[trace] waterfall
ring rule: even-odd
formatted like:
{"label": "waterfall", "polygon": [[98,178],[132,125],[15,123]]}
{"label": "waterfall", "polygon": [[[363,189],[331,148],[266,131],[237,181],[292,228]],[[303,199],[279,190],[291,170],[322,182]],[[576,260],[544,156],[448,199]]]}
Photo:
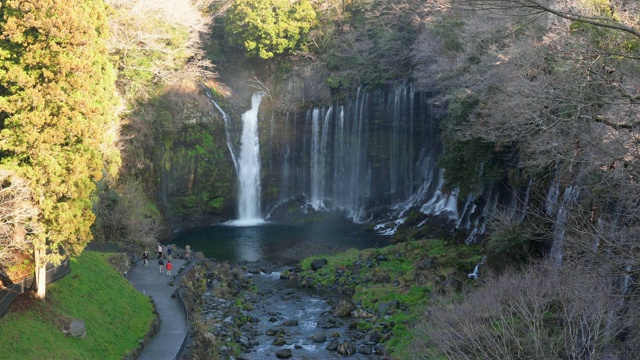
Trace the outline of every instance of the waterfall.
{"label": "waterfall", "polygon": [[319,190],[322,174],[321,176],[322,165],[320,161],[325,159],[319,155],[320,141],[320,122],[319,118],[320,108],[314,108],[312,114],[312,132],[311,163],[311,177],[310,202],[312,207],[317,210],[321,208],[321,201],[319,194]]}
{"label": "waterfall", "polygon": [[367,127],[368,114],[367,109],[369,96],[359,89],[354,103],[348,105],[348,114],[341,113],[342,118],[341,122],[345,121],[344,115],[346,116],[347,126],[343,128],[344,133],[341,139],[342,152],[340,163],[336,166],[343,166],[340,172],[341,176],[336,181],[343,183],[345,187],[335,195],[338,207],[346,211],[349,217],[356,222],[362,222],[364,216],[362,206],[362,199],[370,196],[370,177],[363,177],[364,173],[368,172],[369,167],[367,140],[368,136]]}
{"label": "waterfall", "polygon": [[[459,190],[445,186],[443,170],[437,166],[437,160],[442,150],[439,121],[445,114],[444,105],[422,92],[416,92],[409,82],[368,92],[359,87],[354,96],[322,106],[314,106],[298,116],[288,114],[282,123],[280,137],[287,140],[270,150],[270,159],[279,159],[283,163],[275,170],[280,173],[273,177],[279,182],[268,186],[279,194],[266,202],[270,215],[275,207],[283,206],[293,199],[302,207],[301,211],[339,211],[353,222],[363,223],[375,220],[380,223],[374,228],[382,233],[392,234],[411,211],[419,211],[426,215],[443,217],[451,222],[452,226],[469,231],[468,243],[476,242],[485,231],[497,202],[519,211],[523,200],[528,201],[527,191],[519,199],[505,198],[505,184],[492,186],[479,194],[472,194],[466,199],[459,199]],[[289,211],[280,211],[285,219]]]}
{"label": "waterfall", "polygon": [[230,152],[231,157],[234,165],[235,170],[237,175],[239,171],[239,166],[237,157],[232,140],[230,119],[229,115],[225,113],[218,103],[213,99],[213,95],[210,89],[202,84],[201,85],[203,88],[206,95],[214,105],[223,117],[224,122],[225,126],[225,130],[227,146]]}
{"label": "waterfall", "polygon": [[312,137],[311,160],[311,195],[310,204],[316,210],[326,210],[325,202],[326,198],[325,191],[325,185],[328,162],[327,154],[327,150],[329,138],[329,123],[332,112],[332,106],[325,112],[317,108],[313,110],[312,117]]}
{"label": "waterfall", "polygon": [[564,191],[561,202],[556,206],[555,219],[553,226],[553,240],[549,256],[553,261],[555,266],[560,267],[562,264],[565,233],[566,226],[568,219],[569,212],[578,199],[580,193],[580,189],[569,186]]}
{"label": "waterfall", "polygon": [[[345,149],[344,135],[345,131],[344,116],[344,106],[339,106],[336,121],[334,139],[335,137],[334,154],[333,161],[335,165],[333,171],[333,180],[332,178],[333,186],[332,193],[338,197],[340,193],[343,194],[345,185],[343,180],[344,178],[344,170],[340,165],[343,161],[342,157],[344,153]],[[337,206],[343,206],[340,202]]]}
{"label": "waterfall", "polygon": [[384,209],[391,210],[391,217],[402,211],[428,202],[434,194],[437,181],[430,177],[440,175],[434,164],[439,151],[438,133],[439,128],[424,105],[422,95],[417,95],[410,84],[400,84],[390,89],[381,89],[369,92],[359,88],[353,98],[346,99],[341,103],[314,107],[308,110],[304,121],[299,123],[287,121],[287,125],[292,125],[290,140],[278,155],[284,163],[280,168],[280,201],[301,195],[306,197],[306,206],[317,211],[341,211],[354,222],[365,222],[373,217],[373,212]]}
{"label": "waterfall", "polygon": [[249,225],[263,222],[260,209],[260,194],[261,190],[260,177],[260,163],[259,150],[258,127],[258,112],[260,103],[264,93],[259,92],[252,95],[252,107],[242,115],[243,127],[240,154],[238,161],[238,179],[239,183],[238,190],[238,220],[233,223],[237,225]]}

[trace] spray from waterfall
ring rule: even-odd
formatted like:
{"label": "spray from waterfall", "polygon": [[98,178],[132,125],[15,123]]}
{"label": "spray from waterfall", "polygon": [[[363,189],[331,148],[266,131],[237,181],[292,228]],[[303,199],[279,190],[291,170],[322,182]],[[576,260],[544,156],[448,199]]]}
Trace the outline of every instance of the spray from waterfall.
{"label": "spray from waterfall", "polygon": [[252,95],[252,107],[242,115],[243,127],[241,142],[240,155],[238,159],[238,210],[238,220],[232,223],[236,225],[254,225],[264,222],[261,214],[260,203],[261,184],[260,183],[260,163],[259,150],[258,127],[258,111],[264,92],[259,92]]}

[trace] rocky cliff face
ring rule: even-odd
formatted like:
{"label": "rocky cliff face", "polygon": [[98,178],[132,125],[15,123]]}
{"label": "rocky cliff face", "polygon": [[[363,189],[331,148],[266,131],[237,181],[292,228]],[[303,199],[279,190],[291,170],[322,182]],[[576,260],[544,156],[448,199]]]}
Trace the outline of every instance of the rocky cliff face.
{"label": "rocky cliff face", "polygon": [[[230,158],[227,153],[224,122],[221,117],[213,112],[207,99],[201,94],[192,94],[192,99],[173,104],[173,122],[177,125],[162,132],[154,150],[154,165],[158,190],[158,201],[167,219],[169,225],[173,230],[211,223],[222,217],[228,217],[234,208],[236,178]],[[195,97],[199,101],[192,101]]]}

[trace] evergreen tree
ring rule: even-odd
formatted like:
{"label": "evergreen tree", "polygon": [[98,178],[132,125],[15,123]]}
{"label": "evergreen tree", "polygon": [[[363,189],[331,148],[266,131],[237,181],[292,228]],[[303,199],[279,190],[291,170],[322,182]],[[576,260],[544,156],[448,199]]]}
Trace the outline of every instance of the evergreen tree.
{"label": "evergreen tree", "polygon": [[259,57],[265,59],[272,58],[275,54],[280,54],[300,48],[304,48],[304,39],[317,18],[310,0],[301,0],[293,2],[289,0],[236,0],[233,5],[226,30],[230,35],[232,41],[242,45],[250,57]]}
{"label": "evergreen tree", "polygon": [[95,218],[91,208],[91,197],[95,189],[95,182],[101,178],[106,167],[114,175],[119,165],[119,153],[113,145],[117,124],[115,82],[115,74],[107,56],[104,40],[107,34],[107,26],[104,1],[96,0],[26,0],[22,1],[2,1],[0,9],[0,167],[16,171],[26,181],[31,190],[33,203],[39,211],[38,224],[43,231],[32,235],[39,296],[44,299],[44,272],[47,262],[59,263],[66,254],[78,255],[92,238],[90,227]]}

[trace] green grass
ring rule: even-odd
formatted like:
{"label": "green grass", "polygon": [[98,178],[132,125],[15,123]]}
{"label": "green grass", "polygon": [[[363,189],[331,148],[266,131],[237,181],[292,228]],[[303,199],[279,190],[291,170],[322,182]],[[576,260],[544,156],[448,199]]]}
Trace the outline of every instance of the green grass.
{"label": "green grass", "polygon": [[[35,300],[27,310],[11,311],[0,321],[0,351],[3,359],[120,359],[136,346],[147,332],[154,317],[150,300],[139,292],[124,278],[108,264],[107,258],[113,254],[100,253],[85,251],[80,257],[71,260],[71,272],[62,279],[47,286],[47,302]],[[87,336],[83,339],[68,337],[62,332],[63,319],[77,318],[85,321]]]}

